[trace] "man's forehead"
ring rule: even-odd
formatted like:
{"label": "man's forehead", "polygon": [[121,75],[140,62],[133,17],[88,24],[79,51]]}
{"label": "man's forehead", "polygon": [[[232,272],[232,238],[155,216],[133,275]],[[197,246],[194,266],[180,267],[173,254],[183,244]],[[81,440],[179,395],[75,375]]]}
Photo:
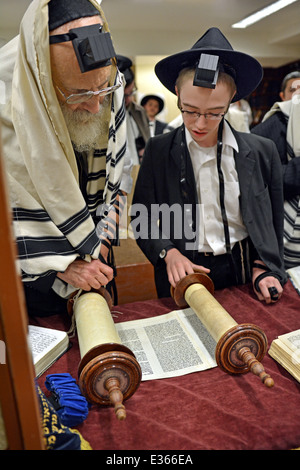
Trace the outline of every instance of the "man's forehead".
{"label": "man's forehead", "polygon": [[59,61],[59,55],[65,56],[66,60],[72,61],[72,57],[75,53],[81,72],[84,73],[112,64],[111,58],[115,57],[115,52],[110,33],[105,31],[98,15],[91,17],[86,17],[73,20],[59,27],[51,32],[49,40],[52,50],[52,58],[54,62]]}
{"label": "man's forehead", "polygon": [[229,84],[224,81],[218,81],[215,88],[209,88],[201,86],[194,85],[193,80],[193,78],[189,77],[187,77],[183,80],[182,85],[180,91],[180,96],[184,92],[197,94],[198,91],[200,95],[201,94],[205,94],[208,95],[215,96],[218,94],[222,93],[231,92],[231,88]]}
{"label": "man's forehead", "polygon": [[96,16],[80,18],[75,20],[69,21],[70,22],[64,24],[53,30],[48,34],[50,35],[63,34],[70,31],[70,29],[87,26],[94,24],[98,24],[103,25],[103,22],[102,18],[98,15],[94,15]]}

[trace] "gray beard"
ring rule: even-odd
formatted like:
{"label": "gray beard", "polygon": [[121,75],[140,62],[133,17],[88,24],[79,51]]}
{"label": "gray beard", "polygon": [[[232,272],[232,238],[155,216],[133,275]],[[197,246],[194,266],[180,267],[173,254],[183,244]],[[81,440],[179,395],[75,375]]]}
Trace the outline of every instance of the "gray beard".
{"label": "gray beard", "polygon": [[74,148],[79,152],[88,152],[97,148],[97,142],[101,140],[106,133],[108,128],[108,123],[105,123],[104,119],[105,113],[109,104],[109,100],[105,99],[101,105],[98,114],[93,114],[85,110],[71,110],[67,104],[61,104],[61,108],[69,133]]}

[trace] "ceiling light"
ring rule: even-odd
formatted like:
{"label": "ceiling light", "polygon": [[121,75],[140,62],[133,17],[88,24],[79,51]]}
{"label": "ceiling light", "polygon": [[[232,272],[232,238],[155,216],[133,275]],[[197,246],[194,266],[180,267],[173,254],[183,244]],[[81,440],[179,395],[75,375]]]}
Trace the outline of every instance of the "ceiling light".
{"label": "ceiling light", "polygon": [[252,14],[239,22],[232,25],[233,28],[245,28],[254,23],[259,21],[267,16],[272,14],[285,7],[293,3],[298,0],[280,0]]}

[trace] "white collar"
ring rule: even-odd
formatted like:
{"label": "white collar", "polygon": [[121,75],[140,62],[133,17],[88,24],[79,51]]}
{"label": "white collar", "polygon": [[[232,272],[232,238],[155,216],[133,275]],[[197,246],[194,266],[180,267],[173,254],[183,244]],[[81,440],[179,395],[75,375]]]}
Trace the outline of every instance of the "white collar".
{"label": "white collar", "polygon": [[[227,146],[231,147],[234,150],[239,151],[239,148],[235,137],[229,125],[226,120],[224,120],[223,135],[223,143],[224,147]],[[206,151],[206,148],[202,147],[196,143],[189,132],[185,126],[185,133],[187,145],[187,146],[190,151],[190,145],[195,145],[197,149],[204,151]]]}

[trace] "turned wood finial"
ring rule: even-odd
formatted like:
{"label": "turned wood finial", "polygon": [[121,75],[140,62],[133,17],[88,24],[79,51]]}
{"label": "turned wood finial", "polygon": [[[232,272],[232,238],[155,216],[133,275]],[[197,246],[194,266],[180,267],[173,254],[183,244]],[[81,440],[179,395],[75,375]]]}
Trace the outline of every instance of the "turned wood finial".
{"label": "turned wood finial", "polygon": [[106,290],[102,288],[97,291],[82,292],[69,303],[69,309],[73,311],[77,330],[81,359],[78,369],[78,381],[81,392],[90,403],[101,405],[113,406],[117,419],[121,421],[126,418],[126,411],[123,402],[133,395],[141,382],[142,373],[140,365],[132,351],[122,343],[115,326],[111,313],[112,300]]}
{"label": "turned wood finial", "polygon": [[107,390],[109,394],[109,398],[111,403],[114,408],[117,419],[121,421],[125,419],[126,417],[126,412],[125,407],[123,404],[123,395],[120,388],[120,384],[118,379],[114,377],[110,377],[112,378],[107,379],[105,383],[105,387]]}
{"label": "turned wood finial", "polygon": [[269,374],[266,373],[264,368],[262,364],[258,361],[254,355],[250,350],[248,347],[242,347],[238,352],[238,354],[241,360],[246,364],[249,369],[254,375],[259,376],[261,380],[264,384],[266,387],[270,388],[274,386],[274,381]]}

